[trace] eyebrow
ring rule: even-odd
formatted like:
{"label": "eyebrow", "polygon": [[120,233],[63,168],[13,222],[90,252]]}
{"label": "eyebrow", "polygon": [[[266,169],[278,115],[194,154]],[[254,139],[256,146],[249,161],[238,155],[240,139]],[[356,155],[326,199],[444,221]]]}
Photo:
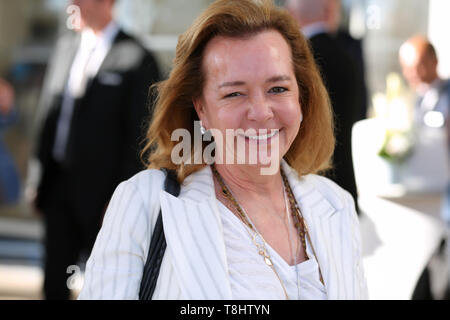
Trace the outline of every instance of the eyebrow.
{"label": "eyebrow", "polygon": [[[285,75],[277,75],[279,76],[274,76],[266,80],[266,83],[269,83],[283,81],[288,81],[292,79],[289,76]],[[230,82],[225,82],[220,85],[219,88],[227,87],[231,87],[245,85],[245,82],[243,81],[232,81]]]}
{"label": "eyebrow", "polygon": [[274,82],[285,81],[289,81],[292,79],[289,76],[285,75],[278,75],[280,76],[275,76],[270,78],[265,82],[267,83]]}
{"label": "eyebrow", "polygon": [[241,81],[235,81],[231,82],[227,82],[223,83],[218,87],[220,88],[227,87],[240,86],[245,84],[245,82]]}

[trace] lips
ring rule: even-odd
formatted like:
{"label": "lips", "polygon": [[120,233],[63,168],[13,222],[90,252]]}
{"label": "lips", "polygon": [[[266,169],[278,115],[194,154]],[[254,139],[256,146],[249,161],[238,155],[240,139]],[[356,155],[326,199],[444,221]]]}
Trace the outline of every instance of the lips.
{"label": "lips", "polygon": [[270,134],[264,134],[255,136],[251,135],[244,135],[244,137],[253,140],[265,140],[271,138],[277,134],[278,132],[278,130],[274,131]]}
{"label": "lips", "polygon": [[256,135],[240,134],[238,135],[245,138],[246,139],[254,141],[259,141],[257,142],[263,141],[267,141],[275,136],[279,133],[281,129],[272,129],[268,130],[267,129],[263,130],[259,130],[265,132],[271,132],[269,133]]}

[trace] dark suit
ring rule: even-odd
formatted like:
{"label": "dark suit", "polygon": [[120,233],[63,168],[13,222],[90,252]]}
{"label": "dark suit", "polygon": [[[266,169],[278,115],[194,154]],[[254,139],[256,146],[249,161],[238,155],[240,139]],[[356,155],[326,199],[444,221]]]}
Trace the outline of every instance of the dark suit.
{"label": "dark suit", "polygon": [[358,117],[358,109],[357,84],[355,67],[352,61],[346,53],[334,39],[326,33],[320,33],[310,38],[310,42],[315,60],[321,72],[325,84],[328,90],[330,97],[335,117],[336,135],[336,146],[333,158],[334,169],[327,175],[339,185],[351,193],[357,204],[357,192],[354,174],[351,150],[351,130]]}
{"label": "dark suit", "polygon": [[52,157],[59,116],[62,108],[62,100],[70,69],[80,41],[80,36],[75,34],[68,35],[59,41],[49,67],[39,110],[35,155],[42,166],[42,175],[38,186],[37,205],[44,215],[46,226],[46,278],[44,287],[47,298],[67,298],[68,292],[65,281],[67,265],[76,264],[80,252],[83,248],[90,252],[101,224],[103,213],[112,194],[118,183],[129,178],[143,168],[139,160],[139,144],[145,136],[144,125],[149,119],[151,102],[149,98],[149,86],[159,79],[159,72],[155,59],[138,41],[119,30],[108,53],[95,77],[89,80],[84,95],[75,101],[64,158],[58,162]]}
{"label": "dark suit", "polygon": [[353,61],[356,68],[357,88],[358,109],[359,113],[358,112],[357,120],[362,120],[367,118],[368,104],[368,91],[365,76],[365,64],[362,45],[362,40],[356,39],[351,36],[348,32],[343,30],[339,30],[335,35],[336,40]]}

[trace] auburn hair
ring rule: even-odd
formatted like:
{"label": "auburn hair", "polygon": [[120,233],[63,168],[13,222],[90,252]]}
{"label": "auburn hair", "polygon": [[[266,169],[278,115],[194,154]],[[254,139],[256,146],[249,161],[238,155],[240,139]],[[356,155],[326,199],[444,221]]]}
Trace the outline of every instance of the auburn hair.
{"label": "auburn hair", "polygon": [[[205,75],[201,68],[205,48],[211,39],[218,36],[237,38],[247,38],[267,30],[276,30],[285,38],[291,50],[293,66],[299,89],[299,100],[303,115],[303,120],[297,136],[284,157],[288,164],[300,175],[320,172],[330,168],[335,144],[333,116],[328,94],[314,60],[308,43],[300,31],[300,27],[292,16],[285,10],[277,7],[269,0],[217,0],[208,7],[179,38],[172,70],[168,79],[155,85],[157,92],[153,114],[146,138],[146,144],[141,153],[141,158],[148,169],[157,169],[164,168],[176,170],[180,183],[192,173],[201,169],[207,164],[188,164],[184,163],[177,165],[172,162],[171,157],[172,150],[178,141],[171,141],[171,135],[174,130],[181,128],[187,129],[191,134],[192,158],[194,154],[194,121],[199,119],[193,104],[193,99],[201,96],[205,81]],[[203,143],[202,152],[208,143]]]}

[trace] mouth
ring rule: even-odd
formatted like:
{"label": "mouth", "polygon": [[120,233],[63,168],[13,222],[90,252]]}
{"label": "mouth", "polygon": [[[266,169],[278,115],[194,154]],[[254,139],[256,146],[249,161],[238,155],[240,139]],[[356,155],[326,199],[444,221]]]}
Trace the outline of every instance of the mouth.
{"label": "mouth", "polygon": [[244,138],[247,140],[255,141],[259,142],[268,141],[272,138],[279,134],[279,132],[283,129],[272,129],[270,130],[264,130],[264,132],[268,132],[270,131],[272,133],[267,134],[253,135],[239,134],[239,136]]}

